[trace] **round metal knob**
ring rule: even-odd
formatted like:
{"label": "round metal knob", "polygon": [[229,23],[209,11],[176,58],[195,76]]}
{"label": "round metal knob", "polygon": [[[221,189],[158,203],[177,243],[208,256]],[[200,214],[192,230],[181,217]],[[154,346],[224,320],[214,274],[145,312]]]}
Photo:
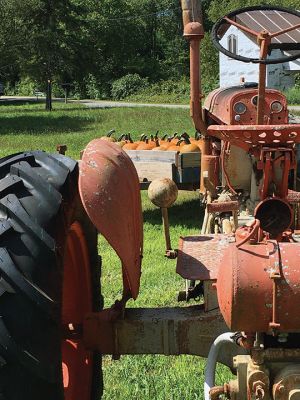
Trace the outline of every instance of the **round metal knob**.
{"label": "round metal knob", "polygon": [[152,203],[158,207],[163,208],[167,208],[171,206],[176,200],[178,195],[178,190],[177,186],[174,181],[168,178],[161,179],[156,179],[152,181],[148,189],[148,196]]}

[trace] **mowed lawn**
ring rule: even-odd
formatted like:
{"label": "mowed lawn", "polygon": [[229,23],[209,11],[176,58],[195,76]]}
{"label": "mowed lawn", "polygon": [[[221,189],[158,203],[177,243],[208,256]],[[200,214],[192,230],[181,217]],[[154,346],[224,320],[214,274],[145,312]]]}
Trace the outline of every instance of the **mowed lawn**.
{"label": "mowed lawn", "polygon": [[[131,132],[134,138],[143,133],[151,134],[158,130],[163,133],[183,132],[194,133],[188,110],[173,110],[152,108],[99,109],[89,110],[77,104],[54,104],[55,110],[51,113],[45,112],[43,104],[24,104],[9,106],[0,104],[0,132],[1,138],[0,157],[17,152],[33,149],[41,149],[54,152],[57,144],[68,144],[68,156],[78,159],[80,152],[90,140],[100,136],[114,127],[119,133]],[[104,400],[197,400],[203,399],[203,378],[205,361],[197,357],[185,356],[175,357],[153,356],[124,356],[118,361],[112,361],[110,357],[104,357],[103,366],[105,390]],[[145,245],[142,280],[140,296],[136,302],[130,301],[128,307],[156,307],[177,305],[177,293],[184,288],[184,282],[175,272],[176,261],[164,259],[164,244],[160,211],[149,202],[146,192],[142,192],[144,221]],[[181,192],[176,203],[170,210],[171,236],[174,247],[177,246],[179,236],[198,233],[202,222],[203,212],[196,192]],[[103,257],[102,284],[106,307],[110,306],[122,294],[120,261],[103,238],[99,236],[99,252]],[[230,378],[225,367],[220,367],[218,371],[218,384]]]}
{"label": "mowed lawn", "polygon": [[189,116],[189,111],[180,109],[138,108],[89,109],[79,103],[74,104],[54,103],[54,112],[45,112],[43,103],[20,103],[12,106],[0,101],[0,134],[1,140],[0,157],[15,151],[42,148],[47,151],[55,151],[57,144],[68,144],[68,155],[75,158],[79,157],[80,152],[90,140],[102,136],[113,128],[117,131],[116,138],[125,133],[131,133],[132,137],[136,138],[142,134],[154,134],[158,130],[162,133],[172,134],[176,131],[182,134],[185,129],[190,135],[194,133],[193,125]]}

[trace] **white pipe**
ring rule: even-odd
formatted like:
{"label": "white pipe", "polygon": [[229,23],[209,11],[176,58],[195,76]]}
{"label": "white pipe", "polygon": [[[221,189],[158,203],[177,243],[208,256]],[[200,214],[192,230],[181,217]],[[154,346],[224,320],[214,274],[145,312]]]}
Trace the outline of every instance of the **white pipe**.
{"label": "white pipe", "polygon": [[224,333],[217,337],[212,345],[208,355],[206,367],[205,371],[205,375],[204,390],[205,400],[210,400],[210,395],[209,395],[211,388],[215,386],[215,378],[216,366],[218,359],[218,355],[221,347],[225,344],[232,343],[236,343],[232,338],[235,333],[229,332]]}

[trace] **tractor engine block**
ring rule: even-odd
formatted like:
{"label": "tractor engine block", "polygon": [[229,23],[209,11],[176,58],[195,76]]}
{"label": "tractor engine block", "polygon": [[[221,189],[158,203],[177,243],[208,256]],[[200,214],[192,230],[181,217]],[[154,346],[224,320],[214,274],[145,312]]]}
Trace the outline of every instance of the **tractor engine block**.
{"label": "tractor engine block", "polygon": [[[218,391],[225,394],[232,400],[245,400],[245,394],[247,394],[247,400],[257,399],[262,400],[300,400],[300,351],[291,349],[288,350],[283,348],[263,350],[258,348],[253,350],[252,356],[239,355],[234,358],[234,366],[237,370],[237,379],[231,381]],[[293,360],[293,364],[287,362],[287,360]],[[212,392],[212,399],[216,398]]]}

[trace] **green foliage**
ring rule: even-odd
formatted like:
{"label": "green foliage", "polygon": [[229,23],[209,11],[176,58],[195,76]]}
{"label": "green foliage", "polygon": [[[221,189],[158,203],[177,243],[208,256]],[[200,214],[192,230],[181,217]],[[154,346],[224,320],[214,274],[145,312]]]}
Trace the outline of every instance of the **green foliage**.
{"label": "green foliage", "polygon": [[300,89],[300,73],[298,73],[297,75],[296,73],[295,80],[295,87],[299,89]]}
{"label": "green foliage", "polygon": [[300,5],[299,0],[285,0],[281,2],[277,0],[263,0],[265,1],[257,0],[211,0],[209,5],[208,12],[208,16],[211,22],[216,22],[220,18],[226,14],[237,9],[243,8],[249,6],[254,6],[269,5],[280,6],[293,9],[298,8],[299,10]]}
{"label": "green foliage", "polygon": [[203,94],[206,95],[211,91],[218,87],[219,83],[219,58],[218,51],[214,47],[211,41],[210,36],[207,32],[201,44],[201,72],[202,86]]}
{"label": "green foliage", "polygon": [[52,85],[52,93],[53,97],[61,98],[64,97],[65,93],[63,89],[59,83],[55,82],[53,82]]}
{"label": "green foliage", "polygon": [[150,84],[133,95],[129,96],[128,100],[134,101],[158,103],[188,103],[190,94],[190,85],[188,77],[183,77],[177,80],[173,79],[166,80],[155,83]]}
{"label": "green foliage", "polygon": [[176,94],[180,96],[184,96],[189,95],[190,90],[189,87],[189,82],[187,78],[182,78],[181,80],[177,80],[171,79],[164,81],[161,82],[157,84],[153,85],[156,89],[158,93],[165,94]]}
{"label": "green foliage", "polygon": [[[157,88],[161,97],[169,90],[160,90],[161,82],[181,82],[182,78],[188,79],[189,69],[189,55],[188,42],[181,37],[183,29],[181,11],[178,0],[103,0],[99,1],[93,0],[0,0],[0,16],[1,20],[0,31],[0,81],[5,83],[11,89],[19,82],[17,89],[21,93],[30,92],[29,88],[22,82],[26,76],[43,90],[49,78],[56,84],[55,93],[61,93],[59,83],[66,82],[73,84],[72,94],[78,98],[88,97],[98,99],[111,97],[112,84],[125,76],[137,74],[141,77],[147,77],[150,85],[160,82]],[[202,78],[204,95],[218,85],[218,55],[211,43],[209,32],[214,22],[226,13],[240,7],[262,4],[260,0],[202,0],[202,4],[206,34],[201,46]],[[300,7],[299,0],[285,0],[283,5],[290,8]],[[125,92],[117,93],[116,98],[122,98],[129,93],[125,87]],[[278,0],[265,0],[264,3],[278,4]],[[177,87],[173,92],[168,94],[175,99],[177,95]]]}
{"label": "green foliage", "polygon": [[123,99],[147,87],[148,83],[148,79],[140,77],[140,75],[136,74],[128,74],[119,79],[114,81],[112,85],[112,91],[111,89],[112,98],[118,100]]}
{"label": "green foliage", "polygon": [[300,87],[294,87],[296,88],[292,88],[285,93],[288,101],[288,104],[295,104],[300,105]]}
{"label": "green foliage", "polygon": [[110,93],[106,90],[106,86],[103,86],[97,79],[93,74],[88,74],[88,77],[84,80],[85,92],[88,98],[95,99],[102,99],[110,97],[109,94]]}
{"label": "green foliage", "polygon": [[28,77],[24,77],[15,85],[14,92],[15,95],[24,96],[32,96],[35,90],[42,91],[44,91],[44,88],[39,87],[35,81]]}
{"label": "green foliage", "polygon": [[[34,80],[27,76],[22,78],[17,82],[14,87],[7,83],[6,90],[6,95],[28,96],[32,96],[36,90],[37,91],[44,93],[46,92],[46,83],[44,82],[40,83],[40,82]],[[52,86],[52,93],[53,97],[64,97],[64,91],[59,83],[53,81]]]}
{"label": "green foliage", "polygon": [[300,73],[297,73],[295,77],[295,87],[288,90],[285,94],[287,98],[288,102],[288,104],[295,104],[300,105]]}
{"label": "green foliage", "polygon": [[189,56],[187,43],[182,37],[181,11],[177,0],[102,0],[100,8],[98,0],[59,0],[55,1],[43,0],[0,0],[0,13],[2,24],[0,28],[0,48],[2,56],[0,60],[0,80],[12,82],[12,87],[23,76],[28,76],[40,86],[50,79],[56,82],[71,82],[74,86],[74,94],[78,97],[90,97],[101,98],[109,96],[111,89],[111,83],[129,74],[147,77],[153,82],[159,80],[172,78],[177,79],[188,73]]}

